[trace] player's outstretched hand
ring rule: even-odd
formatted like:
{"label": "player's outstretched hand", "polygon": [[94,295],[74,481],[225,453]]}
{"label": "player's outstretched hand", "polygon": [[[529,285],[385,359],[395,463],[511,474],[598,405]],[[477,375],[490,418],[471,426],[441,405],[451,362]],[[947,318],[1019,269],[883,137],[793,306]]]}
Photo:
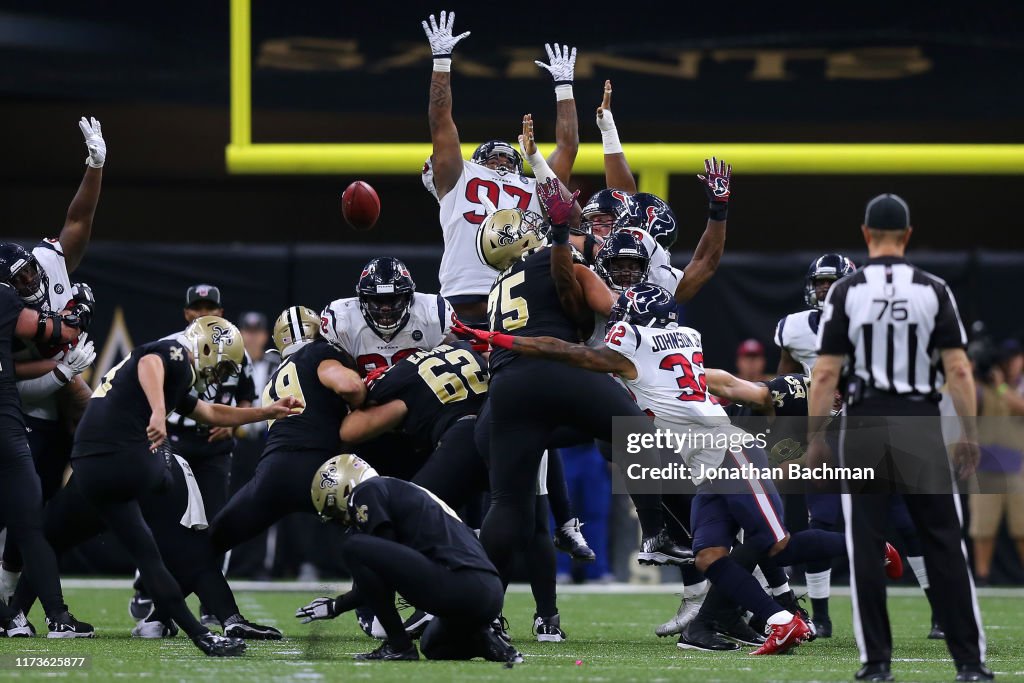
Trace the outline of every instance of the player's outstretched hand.
{"label": "player's outstretched hand", "polygon": [[335,599],[327,597],[318,597],[306,605],[296,610],[295,617],[301,619],[300,623],[305,624],[319,620],[332,619],[338,616],[335,605]]}
{"label": "player's outstretched hand", "polygon": [[705,160],[705,174],[698,174],[697,178],[701,181],[709,202],[709,216],[711,220],[725,221],[727,217],[728,205],[731,195],[731,177],[732,165],[713,157]]}
{"label": "player's outstretched hand", "polygon": [[537,190],[552,225],[567,225],[572,215],[576,200],[579,194],[579,190],[575,191],[572,195],[567,198],[563,196],[561,184],[557,178],[552,178],[537,186]]}
{"label": "player's outstretched hand", "polygon": [[479,343],[488,343],[491,335],[489,331],[475,329],[466,326],[462,321],[455,317],[451,329],[452,333],[462,339]]}
{"label": "player's outstretched hand", "polygon": [[100,123],[96,118],[92,117],[88,120],[83,116],[80,121],[79,125],[85,139],[88,151],[88,155],[86,162],[91,168],[100,168],[104,166],[107,149],[105,141],[103,137]]}
{"label": "player's outstretched hand", "polygon": [[431,48],[434,58],[450,58],[456,44],[471,34],[469,30],[457,36],[453,36],[453,25],[455,17],[455,12],[441,11],[440,16],[440,22],[436,22],[434,14],[430,15],[428,20],[421,22]]}
{"label": "player's outstretched hand", "polygon": [[522,132],[518,138],[519,143],[523,157],[528,159],[533,155],[537,153],[537,147],[535,141],[534,126],[532,118],[532,114],[524,114],[522,122]]}
{"label": "player's outstretched hand", "polygon": [[293,396],[287,396],[279,399],[266,408],[269,415],[269,419],[280,419],[301,411],[304,407],[304,402]]}
{"label": "player's outstretched hand", "polygon": [[536,65],[546,70],[551,74],[555,85],[571,85],[574,79],[574,69],[577,52],[576,48],[555,43],[553,49],[551,44],[544,44],[550,64],[535,60]]}
{"label": "player's outstretched hand", "polygon": [[606,80],[604,86],[602,103],[597,107],[596,114],[596,121],[597,125],[602,132],[611,130],[615,128],[615,124],[611,109],[612,85],[610,80]]}

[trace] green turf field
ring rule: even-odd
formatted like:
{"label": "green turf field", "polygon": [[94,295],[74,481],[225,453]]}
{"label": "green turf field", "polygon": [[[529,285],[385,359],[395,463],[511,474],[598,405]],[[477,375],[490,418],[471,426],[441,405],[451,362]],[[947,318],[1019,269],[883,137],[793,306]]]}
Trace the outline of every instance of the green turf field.
{"label": "green turf field", "polygon": [[[242,611],[252,620],[276,625],[285,631],[286,639],[275,643],[252,643],[244,658],[218,660],[203,656],[184,636],[162,641],[130,640],[126,590],[76,588],[66,592],[76,614],[97,626],[98,638],[91,640],[3,639],[0,644],[4,665],[0,678],[37,678],[43,673],[12,670],[9,656],[90,656],[90,668],[84,672],[50,672],[62,678],[93,677],[103,679],[254,681],[285,680],[402,680],[411,683],[458,680],[559,681],[687,680],[702,681],[849,681],[859,664],[851,629],[848,597],[832,598],[836,638],[805,644],[786,657],[749,657],[745,648],[733,653],[705,654],[677,650],[674,640],[654,637],[652,628],[674,612],[678,599],[671,595],[571,594],[559,597],[562,623],[571,640],[562,644],[536,643],[530,635],[532,603],[527,593],[509,594],[506,611],[515,641],[527,661],[507,671],[502,665],[485,662],[354,663],[350,655],[373,648],[377,644],[362,634],[351,615],[302,627],[292,616],[294,609],[316,595],[291,592],[238,592]],[[894,671],[899,681],[946,681],[954,679],[944,643],[925,640],[929,617],[924,597],[897,597],[889,599],[896,645]],[[988,597],[981,600],[989,638],[989,664],[1005,680],[1024,679],[1024,592],[1018,597]]]}

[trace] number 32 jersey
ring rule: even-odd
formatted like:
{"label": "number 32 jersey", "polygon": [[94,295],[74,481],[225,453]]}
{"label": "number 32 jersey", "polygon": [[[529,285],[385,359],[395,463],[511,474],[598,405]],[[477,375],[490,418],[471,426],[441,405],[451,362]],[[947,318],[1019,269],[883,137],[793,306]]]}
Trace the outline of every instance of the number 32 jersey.
{"label": "number 32 jersey", "polygon": [[[456,185],[441,199],[439,216],[443,234],[444,248],[439,273],[442,297],[471,295],[486,296],[495,279],[495,270],[481,262],[476,250],[477,230],[487,215],[483,197],[498,209],[515,208],[542,213],[534,179],[511,172],[500,173],[477,163],[464,161],[462,173]],[[436,197],[430,160],[424,165],[423,184]]]}
{"label": "number 32 jersey", "polygon": [[414,293],[407,322],[390,340],[385,340],[375,333],[366,322],[361,312],[358,298],[337,299],[326,307],[321,315],[321,330],[326,337],[337,340],[337,345],[355,359],[357,371],[364,377],[375,368],[386,368],[419,351],[432,349],[441,344],[450,331],[454,314],[450,305],[441,295]]}
{"label": "number 32 jersey", "polygon": [[628,358],[636,369],[637,377],[632,379],[621,378],[640,408],[654,417],[656,423],[665,422],[670,423],[705,417],[726,417],[725,411],[708,392],[704,375],[702,342],[700,333],[692,328],[674,325],[664,328],[640,327],[620,321],[609,329],[605,342],[607,347]]}

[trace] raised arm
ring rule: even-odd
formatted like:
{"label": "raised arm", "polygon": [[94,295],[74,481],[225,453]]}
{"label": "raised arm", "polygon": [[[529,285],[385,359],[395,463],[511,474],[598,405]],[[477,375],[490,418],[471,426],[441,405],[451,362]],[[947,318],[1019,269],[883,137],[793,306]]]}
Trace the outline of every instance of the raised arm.
{"label": "raised arm", "polygon": [[397,429],[401,424],[408,412],[407,406],[404,401],[397,399],[383,404],[355,410],[349,413],[342,422],[340,430],[340,437],[344,442],[354,444],[365,442],[387,432]]}
{"label": "raised arm", "polygon": [[602,103],[597,109],[596,117],[597,125],[601,132],[604,156],[604,163],[606,183],[606,188],[620,189],[632,194],[638,192],[636,182],[623,151],[611,109],[612,84],[610,80],[605,80]]}
{"label": "raised arm", "polygon": [[550,73],[554,81],[556,101],[556,149],[547,157],[547,163],[562,183],[568,183],[579,146],[579,134],[578,119],[573,91],[574,70],[577,48],[555,43],[553,49],[550,44],[544,44],[550,64],[535,60],[537,65]]}
{"label": "raised arm", "polygon": [[463,169],[463,163],[458,132],[452,116],[452,98],[450,74],[452,51],[458,42],[470,35],[468,31],[453,37],[452,30],[455,16],[454,12],[441,11],[439,24],[433,14],[422,25],[433,53],[433,65],[428,108],[428,117],[433,148],[431,159],[433,168],[434,185],[439,201],[457,184]]}
{"label": "raised arm", "polygon": [[553,177],[546,182],[537,184],[538,193],[546,209],[551,226],[548,235],[552,245],[550,261],[551,274],[563,309],[574,321],[580,324],[586,323],[590,313],[584,288],[577,276],[587,277],[581,271],[594,274],[581,265],[582,270],[577,270],[572,258],[572,253],[569,241],[569,222],[574,212],[578,191],[567,198],[563,195],[561,183]]}
{"label": "raised arm", "polygon": [[102,133],[100,123],[96,118],[87,119],[83,116],[79,123],[88,149],[87,168],[79,188],[68,209],[64,226],[58,238],[64,253],[68,273],[73,272],[81,262],[91,236],[92,223],[99,200],[102,181],[102,168],[105,162],[106,146]]}
{"label": "raised arm", "polygon": [[760,412],[768,411],[772,406],[770,391],[764,384],[756,383],[741,379],[723,370],[705,368],[705,375],[709,393],[732,402],[742,404]]}
{"label": "raised arm", "polygon": [[340,396],[352,407],[358,407],[364,403],[367,391],[366,386],[363,381],[356,372],[346,367],[336,360],[323,360],[319,365],[317,370],[320,383]]}
{"label": "raised arm", "polygon": [[703,234],[690,261],[684,269],[685,275],[676,288],[675,298],[678,303],[685,303],[694,297],[716,271],[723,252],[726,238],[726,224],[729,200],[731,195],[731,165],[713,158],[705,161],[706,175],[696,176],[701,180],[709,201],[709,217]]}

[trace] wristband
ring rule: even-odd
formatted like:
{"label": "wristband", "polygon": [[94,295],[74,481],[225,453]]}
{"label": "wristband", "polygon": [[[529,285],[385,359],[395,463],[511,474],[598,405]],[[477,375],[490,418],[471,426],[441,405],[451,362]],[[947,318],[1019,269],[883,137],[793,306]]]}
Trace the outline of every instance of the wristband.
{"label": "wristband", "polygon": [[605,155],[616,154],[620,154],[624,152],[618,135],[617,128],[613,127],[610,129],[601,131],[603,147],[603,151]]}
{"label": "wristband", "polygon": [[568,243],[570,231],[568,224],[552,224],[548,234],[553,245],[560,246],[566,245]]}
{"label": "wristband", "polygon": [[450,72],[451,68],[451,56],[435,56],[433,60],[433,71],[438,72]]}
{"label": "wristband", "polygon": [[60,384],[67,385],[75,376],[75,374],[68,364],[59,363],[54,369],[52,373]]}
{"label": "wristband", "polygon": [[533,171],[534,177],[539,185],[551,179],[556,177],[555,173],[551,170],[542,154],[538,150],[531,155],[527,155],[527,159]]}
{"label": "wristband", "polygon": [[711,220],[723,222],[727,220],[728,206],[728,202],[709,202],[709,217]]}
{"label": "wristband", "polygon": [[571,82],[556,82],[555,89],[556,101],[570,100],[574,98],[573,90]]}
{"label": "wristband", "polygon": [[515,337],[511,335],[500,333],[493,333],[490,338],[491,345],[499,348],[508,349],[512,349]]}

